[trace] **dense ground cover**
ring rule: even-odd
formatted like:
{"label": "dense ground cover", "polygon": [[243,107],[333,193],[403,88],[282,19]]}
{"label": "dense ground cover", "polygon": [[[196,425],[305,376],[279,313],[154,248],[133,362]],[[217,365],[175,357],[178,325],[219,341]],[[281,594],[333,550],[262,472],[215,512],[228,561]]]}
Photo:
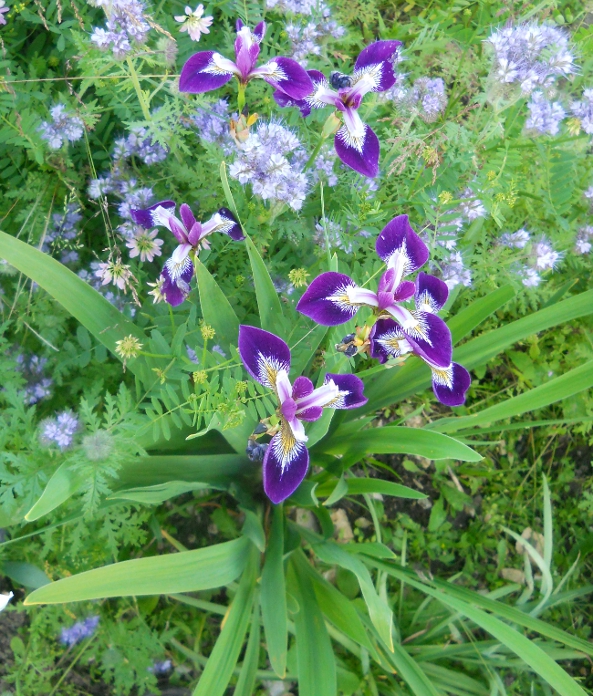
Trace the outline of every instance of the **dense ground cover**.
{"label": "dense ground cover", "polygon": [[593,689],[591,662],[593,323],[592,251],[593,18],[586,3],[396,2],[389,0],[217,0],[202,6],[125,0],[0,2],[0,186],[0,594],[0,694],[176,694],[261,696],[585,694]]}

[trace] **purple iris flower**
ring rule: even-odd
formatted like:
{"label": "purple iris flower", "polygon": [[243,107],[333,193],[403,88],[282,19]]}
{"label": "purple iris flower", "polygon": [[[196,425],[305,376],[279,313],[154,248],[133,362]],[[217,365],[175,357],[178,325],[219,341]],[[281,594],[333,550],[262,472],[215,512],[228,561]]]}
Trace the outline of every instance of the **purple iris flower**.
{"label": "purple iris flower", "polygon": [[[422,272],[418,274],[415,283],[403,278],[418,270],[429,258],[428,248],[410,226],[407,214],[395,218],[385,226],[376,241],[376,251],[387,267],[380,280],[376,292],[359,286],[347,275],[331,272],[321,274],[310,285],[297,304],[297,310],[322,325],[333,326],[348,322],[362,306],[372,307],[377,320],[369,335],[371,356],[384,362],[390,357],[398,357],[406,353],[414,353],[423,359],[432,369],[434,390],[439,401],[450,406],[463,404],[470,381],[469,375],[463,367],[452,362],[452,339],[448,327],[436,314],[444,305],[448,296],[448,288],[442,280]],[[408,310],[399,303],[415,297],[415,310]]]}
{"label": "purple iris flower", "polygon": [[333,106],[343,114],[343,124],[336,133],[334,143],[337,155],[346,165],[363,175],[374,178],[377,174],[380,150],[379,140],[373,130],[363,122],[358,113],[364,95],[370,92],[383,92],[395,85],[394,60],[401,42],[394,40],[376,42],[363,49],[356,60],[352,77],[336,72],[332,73],[329,82],[321,72],[314,70],[307,71],[315,88],[311,95],[299,100],[285,94],[286,90],[275,92],[274,97],[280,106],[298,106],[303,116],[307,116],[313,108],[321,108],[327,105]]}
{"label": "purple iris flower", "polygon": [[303,99],[313,91],[313,84],[307,72],[294,60],[284,57],[275,57],[260,67],[256,67],[260,51],[260,44],[265,36],[266,22],[261,22],[252,30],[243,24],[241,20],[236,20],[237,36],[235,42],[235,63],[214,51],[205,51],[194,54],[185,64],[181,72],[179,86],[180,92],[203,93],[219,88],[236,76],[243,87],[253,78],[262,78],[281,93],[298,100]]}
{"label": "purple iris flower", "polygon": [[164,200],[146,209],[132,209],[131,214],[135,223],[147,229],[156,226],[163,226],[173,233],[179,244],[170,258],[166,262],[158,282],[156,300],[165,299],[171,306],[177,306],[185,300],[190,290],[190,282],[194,272],[194,266],[190,252],[199,253],[200,248],[209,248],[208,236],[215,232],[222,232],[236,241],[244,240],[245,236],[241,227],[231,211],[226,208],[221,208],[205,223],[198,222],[187,204],[182,204],[179,209],[181,220],[174,215],[176,204],[170,200]]}
{"label": "purple iris flower", "polygon": [[322,416],[323,408],[350,409],[364,405],[367,401],[363,394],[363,382],[354,375],[327,374],[323,385],[315,389],[311,380],[301,375],[291,384],[289,377],[291,356],[289,347],[283,340],[271,333],[257,328],[241,325],[239,331],[238,350],[245,367],[253,379],[275,392],[279,405],[277,412],[279,423],[264,456],[263,467],[264,491],[273,503],[278,504],[291,495],[301,483],[308,469],[309,458],[303,421],[316,421]]}

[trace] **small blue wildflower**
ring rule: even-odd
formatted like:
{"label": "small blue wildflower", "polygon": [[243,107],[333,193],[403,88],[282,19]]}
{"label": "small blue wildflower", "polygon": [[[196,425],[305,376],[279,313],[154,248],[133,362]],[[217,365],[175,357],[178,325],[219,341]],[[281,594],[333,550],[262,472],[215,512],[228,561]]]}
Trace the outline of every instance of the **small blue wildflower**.
{"label": "small blue wildflower", "polygon": [[532,95],[528,103],[529,115],[526,121],[525,125],[528,130],[541,134],[558,135],[560,124],[566,116],[566,112],[559,102],[553,102],[548,100],[541,91],[536,91]]}
{"label": "small blue wildflower", "polygon": [[149,668],[148,666],[148,671],[156,675],[163,675],[168,673],[172,668],[172,662],[169,658],[161,661],[155,661]]}
{"label": "small blue wildflower", "polygon": [[54,418],[46,420],[42,423],[41,440],[43,444],[48,445],[55,444],[62,450],[66,449],[72,444],[74,435],[79,427],[79,421],[72,411],[66,411],[59,414]]}
{"label": "small blue wildflower", "polygon": [[89,616],[85,620],[77,622],[69,628],[65,627],[61,629],[60,638],[61,643],[70,647],[75,645],[83,640],[92,636],[95,632],[99,623],[99,616]]}
{"label": "small blue wildflower", "polygon": [[51,121],[44,121],[39,127],[42,139],[46,140],[50,149],[56,150],[61,148],[65,141],[71,142],[75,142],[81,139],[84,131],[84,125],[81,118],[68,112],[65,105],[61,104],[57,104],[50,109]]}
{"label": "small blue wildflower", "polygon": [[16,357],[17,369],[21,372],[27,383],[22,393],[24,401],[27,405],[32,405],[47,397],[51,394],[52,379],[44,376],[44,369],[48,359],[34,355],[27,358],[21,354]]}
{"label": "small blue wildflower", "polygon": [[146,42],[150,26],[144,16],[145,4],[139,0],[111,0],[108,4],[104,0],[95,0],[91,4],[110,7],[105,28],[94,28],[90,40],[100,49],[105,51],[111,49],[116,59],[121,59],[131,52],[133,43],[142,44]]}

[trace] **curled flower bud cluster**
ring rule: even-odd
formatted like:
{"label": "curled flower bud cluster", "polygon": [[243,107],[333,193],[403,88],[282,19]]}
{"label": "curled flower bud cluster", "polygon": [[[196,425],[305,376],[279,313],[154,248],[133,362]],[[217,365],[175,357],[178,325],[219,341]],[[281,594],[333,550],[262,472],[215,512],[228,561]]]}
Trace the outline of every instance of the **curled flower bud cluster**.
{"label": "curled flower bud cluster", "polygon": [[28,358],[21,354],[16,357],[17,369],[21,372],[27,383],[23,391],[23,397],[25,404],[32,405],[51,395],[51,388],[54,381],[50,378],[45,376],[44,372],[47,362],[47,358],[37,356],[33,355]]}
{"label": "curled flower bud cluster", "polygon": [[93,636],[99,624],[99,616],[90,616],[83,620],[75,623],[69,628],[62,628],[60,635],[60,642],[69,647],[73,646],[85,639]]}

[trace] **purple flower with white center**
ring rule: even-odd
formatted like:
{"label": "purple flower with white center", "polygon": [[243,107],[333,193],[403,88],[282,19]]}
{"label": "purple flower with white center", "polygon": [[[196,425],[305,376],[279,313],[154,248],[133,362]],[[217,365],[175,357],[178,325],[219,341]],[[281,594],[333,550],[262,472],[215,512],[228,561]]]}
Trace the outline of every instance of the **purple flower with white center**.
{"label": "purple flower with white center", "polygon": [[147,261],[152,262],[155,256],[161,256],[162,252],[161,247],[164,241],[156,238],[158,233],[156,230],[150,231],[146,230],[142,230],[134,236],[126,241],[126,245],[130,250],[129,254],[130,258],[134,258],[140,255],[140,260],[143,262]]}
{"label": "purple flower with white center", "polygon": [[264,37],[266,29],[266,22],[261,22],[252,30],[237,19],[237,37],[235,41],[235,62],[214,51],[207,51],[196,53],[185,64],[181,72],[179,86],[180,92],[203,93],[216,89],[226,84],[235,76],[239,81],[242,91],[251,79],[259,78],[264,80],[282,93],[293,99],[303,99],[312,92],[313,86],[310,78],[305,70],[294,60],[283,57],[275,57],[262,66],[256,67],[260,51],[260,44]]}
{"label": "purple flower with white center", "polygon": [[328,81],[321,72],[314,70],[308,71],[314,86],[314,92],[309,96],[298,99],[279,91],[275,92],[274,97],[280,106],[298,106],[303,116],[307,116],[313,108],[321,108],[329,105],[334,107],[342,114],[343,124],[336,133],[334,143],[337,155],[347,166],[368,177],[375,177],[378,173],[378,166],[380,150],[379,140],[373,130],[363,122],[358,113],[364,95],[370,92],[384,92],[395,84],[394,62],[401,42],[393,40],[376,42],[363,49],[356,60],[352,77],[334,71]]}
{"label": "purple flower with white center", "polygon": [[[297,304],[297,310],[322,325],[333,326],[348,322],[362,306],[372,307],[376,317],[388,316],[395,320],[408,339],[414,342],[415,351],[436,367],[447,368],[451,362],[452,346],[450,333],[445,323],[432,312],[417,308],[414,312],[402,307],[401,303],[414,296],[416,287],[414,283],[403,278],[417,270],[427,261],[429,255],[428,248],[410,226],[407,215],[400,215],[387,224],[378,237],[376,243],[377,254],[388,265],[379,282],[377,292],[359,286],[347,275],[334,272],[323,273],[312,282]],[[435,292],[445,293],[446,285],[432,276],[426,276],[438,288]]]}
{"label": "purple flower with white center", "polygon": [[66,449],[71,446],[75,434],[79,427],[79,421],[72,411],[66,411],[57,415],[55,418],[46,420],[42,425],[41,438],[41,442],[46,445],[55,444],[62,450]]}
{"label": "purple flower with white center", "polygon": [[82,621],[77,622],[69,628],[62,628],[60,635],[60,642],[67,646],[72,647],[86,638],[93,636],[99,623],[99,616],[91,616]]}
{"label": "purple flower with white center", "polygon": [[[471,383],[470,375],[465,368],[451,360],[447,366],[435,364],[430,353],[426,351],[424,346],[408,336],[392,318],[379,318],[372,328],[369,336],[370,342],[370,355],[384,364],[389,358],[398,358],[409,353],[417,355],[427,363],[432,373],[433,391],[440,402],[448,406],[459,406],[465,402],[465,395]],[[417,313],[426,316],[434,316],[444,305],[448,297],[449,291],[444,281],[420,271],[416,279],[414,298]]]}
{"label": "purple flower with white center", "polygon": [[271,333],[257,328],[241,325],[239,330],[238,349],[245,368],[254,380],[275,392],[279,404],[277,415],[279,421],[265,454],[263,462],[263,473],[264,491],[273,503],[278,504],[291,495],[304,479],[309,463],[309,455],[306,445],[307,439],[303,423],[315,421],[321,417],[324,408],[349,409],[360,407],[368,401],[363,394],[363,382],[354,375],[327,374],[323,385],[315,389],[310,379],[301,375],[291,384],[289,377],[291,358],[290,349],[283,340]]}
{"label": "purple flower with white center", "polygon": [[[205,223],[198,222],[187,204],[182,204],[179,209],[181,220],[174,215],[176,204],[170,200],[164,200],[146,209],[132,209],[131,216],[135,223],[147,229],[156,226],[163,226],[173,233],[179,244],[165,264],[161,275],[162,281],[158,286],[158,292],[172,306],[177,306],[185,300],[190,290],[190,282],[194,272],[194,267],[191,254],[198,254],[201,247],[209,248],[208,236],[215,232],[220,232],[227,235],[236,241],[241,241],[246,237],[232,212],[226,208],[221,208]],[[158,301],[156,294],[154,301]]]}

